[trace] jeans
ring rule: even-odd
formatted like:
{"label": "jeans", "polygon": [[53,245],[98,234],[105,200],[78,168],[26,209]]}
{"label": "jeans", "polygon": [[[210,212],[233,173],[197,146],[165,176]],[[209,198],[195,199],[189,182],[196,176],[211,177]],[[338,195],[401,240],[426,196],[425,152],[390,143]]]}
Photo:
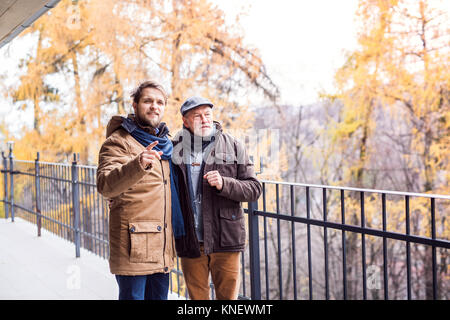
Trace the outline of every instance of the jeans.
{"label": "jeans", "polygon": [[169,280],[169,273],[157,273],[150,275],[127,276],[121,275],[116,275],[116,279],[119,287],[119,300],[167,300],[168,296]]}

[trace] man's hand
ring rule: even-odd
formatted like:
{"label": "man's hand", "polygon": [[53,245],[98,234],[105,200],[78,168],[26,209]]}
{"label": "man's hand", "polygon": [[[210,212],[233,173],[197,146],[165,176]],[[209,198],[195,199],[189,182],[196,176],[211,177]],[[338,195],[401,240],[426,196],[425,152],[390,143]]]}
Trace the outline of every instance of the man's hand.
{"label": "man's hand", "polygon": [[210,171],[206,173],[203,177],[203,178],[207,180],[210,186],[218,188],[216,189],[220,191],[221,191],[223,187],[223,179],[219,172],[215,170],[214,171]]}
{"label": "man's hand", "polygon": [[161,151],[152,150],[158,143],[158,141],[154,141],[146,147],[146,150],[141,153],[140,156],[140,161],[142,165],[145,169],[151,168],[156,162],[157,160],[161,160],[161,155],[164,153]]}

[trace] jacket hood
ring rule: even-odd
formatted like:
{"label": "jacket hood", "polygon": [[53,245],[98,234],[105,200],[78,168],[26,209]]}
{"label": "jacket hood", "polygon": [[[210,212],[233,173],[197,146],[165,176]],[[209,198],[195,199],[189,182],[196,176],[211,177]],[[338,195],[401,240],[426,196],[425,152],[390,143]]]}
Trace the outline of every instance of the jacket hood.
{"label": "jacket hood", "polygon": [[[123,116],[119,115],[116,115],[111,118],[107,125],[106,132],[106,138],[108,138],[113,132],[122,127],[123,128],[129,132],[130,132],[128,129],[121,125],[126,118],[131,119],[134,121],[134,114],[129,114],[128,117]],[[158,127],[159,132],[155,136],[162,137],[166,135],[169,134],[169,130],[166,124],[167,123],[161,122],[159,126]],[[155,135],[155,132],[153,128],[149,127],[142,128],[147,131],[151,134]]]}
{"label": "jacket hood", "polygon": [[106,138],[107,138],[115,131],[119,128],[121,127],[124,117],[119,115],[114,115],[110,120],[107,125],[106,132]]}

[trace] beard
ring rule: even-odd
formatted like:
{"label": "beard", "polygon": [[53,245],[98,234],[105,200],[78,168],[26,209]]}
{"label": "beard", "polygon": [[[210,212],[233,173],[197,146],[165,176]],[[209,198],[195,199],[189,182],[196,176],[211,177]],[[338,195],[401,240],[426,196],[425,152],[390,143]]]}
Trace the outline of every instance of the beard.
{"label": "beard", "polygon": [[202,137],[209,137],[213,131],[213,127],[212,126],[208,128],[202,128],[201,126],[198,128],[196,128],[192,131],[194,131],[194,135]]}
{"label": "beard", "polygon": [[150,115],[142,114],[138,112],[137,112],[135,116],[136,120],[137,120],[138,124],[144,127],[150,127],[157,128],[159,125],[161,121],[161,115],[157,115],[153,113]]}

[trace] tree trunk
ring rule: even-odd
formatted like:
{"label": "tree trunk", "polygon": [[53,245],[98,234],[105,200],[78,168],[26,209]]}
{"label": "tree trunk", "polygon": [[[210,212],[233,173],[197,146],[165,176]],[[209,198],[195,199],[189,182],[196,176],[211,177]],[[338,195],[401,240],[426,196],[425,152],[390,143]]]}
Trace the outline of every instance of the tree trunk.
{"label": "tree trunk", "polygon": [[[87,128],[86,121],[86,116],[85,109],[82,102],[81,93],[81,84],[77,59],[76,51],[72,50],[69,54],[71,60],[73,65],[73,71],[75,83],[75,98],[76,106],[78,113],[77,118],[77,122],[75,125],[76,130],[75,134],[76,134],[82,139],[85,137]],[[89,154],[88,144],[84,143],[81,151],[80,158],[82,164],[88,164],[88,160]]]}

